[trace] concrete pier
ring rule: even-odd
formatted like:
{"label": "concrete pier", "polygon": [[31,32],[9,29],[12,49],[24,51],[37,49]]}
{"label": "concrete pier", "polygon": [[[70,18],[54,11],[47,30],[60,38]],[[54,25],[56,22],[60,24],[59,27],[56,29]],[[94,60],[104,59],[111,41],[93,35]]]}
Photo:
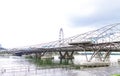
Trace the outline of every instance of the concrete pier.
{"label": "concrete pier", "polygon": [[50,56],[52,57],[44,56],[40,58],[43,60],[46,59],[54,59],[54,57]]}
{"label": "concrete pier", "polygon": [[111,65],[110,64],[110,62],[82,62],[81,64],[80,62],[80,67],[103,67]]}
{"label": "concrete pier", "polygon": [[118,59],[118,62],[120,62],[120,59]]}

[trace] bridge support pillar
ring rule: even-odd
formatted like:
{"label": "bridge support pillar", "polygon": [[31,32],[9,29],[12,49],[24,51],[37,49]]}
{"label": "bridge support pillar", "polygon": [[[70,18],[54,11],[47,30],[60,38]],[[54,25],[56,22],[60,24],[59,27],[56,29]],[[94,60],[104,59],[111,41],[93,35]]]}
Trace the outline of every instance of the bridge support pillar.
{"label": "bridge support pillar", "polygon": [[111,54],[110,50],[104,51],[106,52],[101,52],[100,50],[96,50],[96,52],[95,50],[91,57],[89,61],[90,62],[94,57],[95,59],[95,61],[102,61],[103,62],[110,61],[110,54]]}
{"label": "bridge support pillar", "polygon": [[43,57],[46,52],[38,52],[40,53],[35,53],[36,60],[38,58],[40,58],[41,60],[42,55]]}
{"label": "bridge support pillar", "polygon": [[95,56],[95,61],[102,61],[102,57],[103,58],[101,54],[101,52],[98,52]]}
{"label": "bridge support pillar", "polygon": [[73,60],[71,59],[60,59],[60,64],[68,65],[69,64],[73,64]]}
{"label": "bridge support pillar", "polygon": [[73,55],[74,51],[70,52],[67,51],[63,52],[61,51],[59,52],[60,56],[59,58],[62,59],[74,59]]}
{"label": "bridge support pillar", "polygon": [[89,62],[93,60],[94,57],[95,59],[95,61],[102,61],[102,56],[101,55],[100,48],[96,50],[92,50],[94,51],[89,60]]}
{"label": "bridge support pillar", "polygon": [[109,51],[105,53],[104,60],[102,61],[110,61],[110,56],[111,52]]}

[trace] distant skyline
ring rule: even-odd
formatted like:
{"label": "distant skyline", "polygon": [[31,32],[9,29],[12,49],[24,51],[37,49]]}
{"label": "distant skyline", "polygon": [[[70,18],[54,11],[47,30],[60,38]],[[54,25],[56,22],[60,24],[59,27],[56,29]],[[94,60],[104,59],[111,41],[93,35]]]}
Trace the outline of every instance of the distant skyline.
{"label": "distant skyline", "polygon": [[60,28],[63,28],[64,36],[65,38],[79,34],[89,31],[94,30],[109,24],[118,23],[120,22],[120,0],[0,0],[0,45],[1,43],[3,47],[9,48],[26,46],[31,45],[39,44],[56,40],[60,39],[59,38],[59,32]]}

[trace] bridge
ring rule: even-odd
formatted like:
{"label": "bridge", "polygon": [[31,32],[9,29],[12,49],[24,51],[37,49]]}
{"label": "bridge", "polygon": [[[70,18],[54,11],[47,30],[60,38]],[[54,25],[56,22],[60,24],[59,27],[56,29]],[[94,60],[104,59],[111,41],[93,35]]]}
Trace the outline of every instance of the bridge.
{"label": "bridge", "polygon": [[[70,59],[74,58],[74,53],[75,51],[80,52],[81,52],[81,51],[85,53],[86,59],[86,60],[90,62],[91,61],[96,57],[101,61],[106,61],[109,56],[110,56],[111,52],[120,52],[120,23],[115,23],[117,24],[112,24],[108,25],[96,30],[91,31],[81,34],[73,36],[68,38],[64,38],[64,36],[62,28],[60,29],[59,36],[59,40],[54,41],[50,42],[37,45],[34,45],[22,48],[14,48],[7,51],[4,51],[4,53],[10,53],[18,55],[29,54],[33,54],[33,53],[40,57],[44,56],[45,53],[50,52],[58,52],[60,56],[61,59],[71,58]],[[92,52],[92,54],[90,58],[89,59],[86,52]]]}

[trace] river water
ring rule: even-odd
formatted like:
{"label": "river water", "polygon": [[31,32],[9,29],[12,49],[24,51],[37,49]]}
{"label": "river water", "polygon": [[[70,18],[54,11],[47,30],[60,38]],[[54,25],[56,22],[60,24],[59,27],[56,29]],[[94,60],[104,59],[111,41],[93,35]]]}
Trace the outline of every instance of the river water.
{"label": "river water", "polygon": [[[29,62],[24,57],[10,56],[0,56],[0,76],[112,76],[114,74],[119,73],[120,75],[120,67],[117,63],[117,58],[118,60],[119,56],[115,56],[111,57],[111,61],[113,62],[111,66],[107,67],[90,68],[82,69],[75,69],[59,68],[43,68],[45,69],[36,66],[36,65],[33,64]],[[80,63],[80,61],[84,61],[83,57],[81,56],[75,56],[74,64],[75,63]],[[57,60],[57,57],[54,58]]]}

